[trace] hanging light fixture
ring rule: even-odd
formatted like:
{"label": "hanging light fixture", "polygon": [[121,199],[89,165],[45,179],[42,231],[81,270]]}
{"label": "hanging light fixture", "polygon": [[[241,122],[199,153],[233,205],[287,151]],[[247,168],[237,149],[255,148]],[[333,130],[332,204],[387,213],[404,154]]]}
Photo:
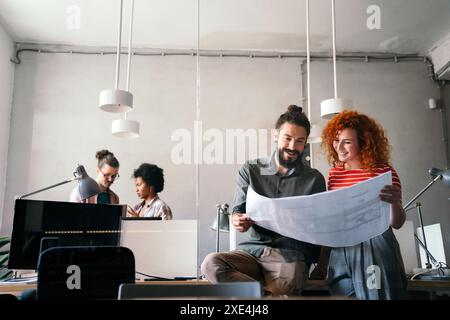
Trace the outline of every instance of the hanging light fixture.
{"label": "hanging light fixture", "polygon": [[113,120],[112,125],[112,135],[116,137],[125,138],[135,138],[139,137],[140,127],[139,122],[133,120],[129,120],[125,117],[124,119],[119,119]]}
{"label": "hanging light fixture", "polygon": [[[129,110],[124,112],[124,119],[119,119],[113,120],[112,125],[112,135],[117,137],[126,138],[135,138],[139,137],[140,126],[138,121],[130,120],[127,118]],[[129,94],[130,80],[131,65],[132,49],[132,36],[133,30],[134,8],[134,0],[131,0],[130,26],[129,33],[128,53],[127,74],[126,90]]]}
{"label": "hanging light fixture", "polygon": [[121,39],[122,29],[122,18],[123,0],[120,0],[119,17],[118,34],[117,47],[116,62],[115,85],[115,89],[107,89],[100,92],[99,107],[103,110],[108,112],[119,113],[126,112],[131,110],[133,106],[133,96],[130,92],[119,89],[120,62]]}
{"label": "hanging light fixture", "polygon": [[121,44],[122,22],[123,0],[120,0],[118,36],[117,46],[116,69],[115,89],[107,89],[100,92],[99,107],[105,111],[115,113],[123,113],[125,118],[121,119],[113,120],[112,125],[112,134],[117,137],[128,138],[135,138],[139,136],[139,122],[127,119],[127,113],[133,109],[133,96],[129,90],[131,63],[132,49],[131,51],[134,10],[134,0],[131,0],[130,27],[129,33],[128,56],[126,90],[119,90]]}
{"label": "hanging light fixture", "polygon": [[308,143],[311,144],[319,143],[322,141],[321,136],[321,132],[322,134],[323,127],[317,124],[312,123],[311,126],[310,134],[308,138]]}
{"label": "hanging light fixture", "polygon": [[338,98],[337,84],[336,67],[336,38],[335,34],[336,30],[335,23],[335,1],[331,0],[332,14],[332,31],[333,53],[333,63],[334,85],[334,98],[328,99],[321,102],[321,117],[325,119],[329,119],[342,111],[346,108],[352,107],[353,103],[351,99],[342,98]]}

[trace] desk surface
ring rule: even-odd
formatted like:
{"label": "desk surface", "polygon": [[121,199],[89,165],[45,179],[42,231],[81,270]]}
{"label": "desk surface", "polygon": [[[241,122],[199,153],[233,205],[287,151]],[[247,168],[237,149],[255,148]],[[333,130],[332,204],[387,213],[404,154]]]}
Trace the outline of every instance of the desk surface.
{"label": "desk surface", "polygon": [[36,284],[24,284],[20,283],[22,284],[1,284],[0,287],[0,293],[7,294],[13,294],[17,296],[21,294],[24,290],[30,289],[34,289],[36,288]]}
{"label": "desk surface", "polygon": [[412,280],[408,280],[408,290],[429,289],[435,289],[433,290],[439,289],[446,290],[450,290],[450,281],[448,280],[427,280],[416,279]]}
{"label": "desk surface", "polygon": [[[31,289],[36,289],[36,284],[14,283],[16,284],[0,284],[0,293],[7,294],[13,294],[17,296],[21,294],[24,290]],[[200,281],[192,280],[184,280],[182,281],[143,281],[135,282],[144,285],[149,285],[156,284],[160,285],[163,284],[204,284],[208,286],[209,282],[205,280],[198,280]]]}
{"label": "desk surface", "polygon": [[[413,280],[408,280],[408,291],[450,291],[450,281],[430,280],[424,280],[417,279]],[[16,295],[20,295],[21,292],[28,289],[35,289],[37,284],[20,284],[4,284],[0,285],[0,293],[7,293]],[[186,280],[184,281],[148,281],[138,282],[146,285],[157,284],[190,284],[188,283],[197,284],[204,284],[208,286],[209,282],[204,280],[195,281],[197,280]],[[307,280],[305,287],[305,289],[310,290],[327,290],[326,280]]]}

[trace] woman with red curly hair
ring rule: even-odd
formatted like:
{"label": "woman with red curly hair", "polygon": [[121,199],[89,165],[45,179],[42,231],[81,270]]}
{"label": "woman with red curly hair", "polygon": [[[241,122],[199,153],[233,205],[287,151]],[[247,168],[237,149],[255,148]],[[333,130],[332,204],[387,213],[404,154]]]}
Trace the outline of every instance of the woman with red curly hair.
{"label": "woman with red curly hair", "polygon": [[331,294],[351,296],[361,299],[405,299],[407,283],[402,259],[398,243],[391,228],[399,229],[405,222],[405,212],[402,205],[401,188],[399,177],[389,161],[389,144],[382,127],[373,119],[355,111],[344,111],[330,120],[322,134],[322,146],[327,152],[328,160],[332,166],[328,178],[328,190],[334,190],[350,186],[389,171],[392,171],[392,185],[385,186],[380,192],[380,199],[391,204],[390,221],[390,228],[382,234],[362,243],[351,247],[331,248],[328,275],[328,283]]}

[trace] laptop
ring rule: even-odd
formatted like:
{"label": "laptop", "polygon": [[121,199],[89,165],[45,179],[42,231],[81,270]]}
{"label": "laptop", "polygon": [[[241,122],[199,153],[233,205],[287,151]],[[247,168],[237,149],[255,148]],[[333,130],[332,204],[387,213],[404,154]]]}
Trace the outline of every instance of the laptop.
{"label": "laptop", "polygon": [[136,219],[122,219],[120,245],[129,248],[133,253],[135,258],[136,272],[139,278],[147,280],[156,279],[188,279],[197,277],[197,220],[162,220]]}

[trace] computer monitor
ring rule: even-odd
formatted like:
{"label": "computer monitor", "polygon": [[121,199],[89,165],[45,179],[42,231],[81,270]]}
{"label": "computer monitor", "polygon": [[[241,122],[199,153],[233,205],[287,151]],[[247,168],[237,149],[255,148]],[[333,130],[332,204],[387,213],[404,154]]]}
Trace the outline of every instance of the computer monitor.
{"label": "computer monitor", "polygon": [[197,220],[164,220],[160,221],[129,219],[122,220],[122,229],[120,242],[122,246],[131,249],[135,258],[136,272],[150,278],[183,279],[197,277],[197,249],[198,241]]}
{"label": "computer monitor", "polygon": [[121,216],[126,215],[126,205],[91,204],[35,200],[17,199],[15,203],[13,228],[8,266],[9,269],[36,269],[40,252],[50,247],[59,246],[115,246],[120,244]]}

